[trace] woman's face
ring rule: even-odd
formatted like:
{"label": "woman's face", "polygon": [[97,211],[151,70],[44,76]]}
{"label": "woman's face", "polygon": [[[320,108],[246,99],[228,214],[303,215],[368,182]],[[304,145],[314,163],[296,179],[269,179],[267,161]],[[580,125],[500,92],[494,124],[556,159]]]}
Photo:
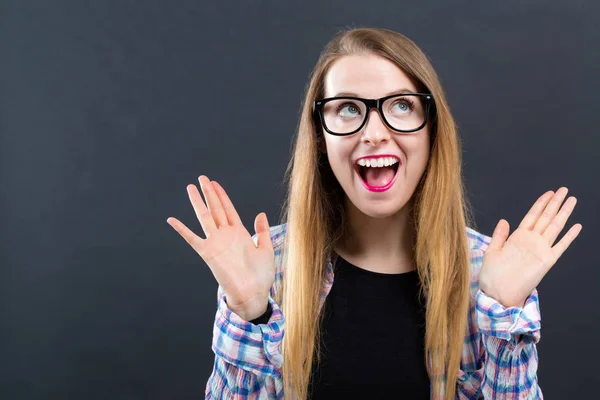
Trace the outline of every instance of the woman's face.
{"label": "woman's face", "polygon": [[[408,133],[397,132],[389,128],[383,121],[377,110],[372,109],[369,113],[367,122],[360,131],[348,136],[339,136],[331,135],[323,129],[328,159],[334,174],[352,204],[363,213],[374,218],[383,218],[394,215],[409,202],[425,170],[429,156],[429,123],[419,131]],[[348,96],[376,99],[392,94],[407,92],[418,93],[415,86],[404,72],[392,62],[377,55],[366,54],[345,56],[334,62],[325,78],[325,97]],[[399,165],[395,176],[393,168],[361,168],[369,174],[368,180],[376,186],[383,186],[393,177],[394,181],[389,189],[382,191],[369,190],[361,178],[360,170],[356,163],[359,158],[380,154],[393,155],[398,159]],[[345,106],[341,110],[340,119],[356,115],[357,108]],[[407,110],[406,105],[396,105],[400,113]]]}

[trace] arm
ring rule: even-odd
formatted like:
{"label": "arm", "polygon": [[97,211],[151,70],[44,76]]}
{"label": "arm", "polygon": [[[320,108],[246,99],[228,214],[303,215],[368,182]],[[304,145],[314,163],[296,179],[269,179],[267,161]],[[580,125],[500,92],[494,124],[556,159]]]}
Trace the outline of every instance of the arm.
{"label": "arm", "polygon": [[521,307],[506,307],[481,289],[479,278],[484,255],[491,238],[470,229],[469,234],[471,251],[470,255],[471,267],[470,302],[467,327],[461,362],[457,378],[456,399],[464,400],[485,399],[543,399],[542,393],[538,385],[537,376],[538,355],[536,345],[540,339],[541,320],[537,288],[533,289]]}
{"label": "arm", "polygon": [[555,192],[549,191],[539,197],[513,233],[509,237],[510,227],[507,221],[503,219],[498,222],[491,238],[485,236],[479,249],[484,253],[478,276],[479,286],[476,296],[476,319],[484,349],[484,372],[481,390],[486,398],[519,398],[536,399],[543,398],[537,379],[538,358],[536,344],[540,338],[540,314],[536,287],[582,230],[581,224],[573,225],[558,243],[554,244],[575,206],[576,200],[573,196],[563,203],[569,189],[562,187]]}
{"label": "arm", "polygon": [[[205,399],[238,398],[242,399],[283,398],[283,385],[280,371],[283,361],[281,345],[284,334],[285,319],[279,306],[274,300],[276,294],[279,290],[282,278],[282,250],[281,246],[285,225],[271,227],[271,238],[274,244],[276,273],[274,283],[271,289],[266,313],[252,321],[246,321],[227,307],[227,298],[219,284],[217,294],[217,309],[213,331],[212,348],[215,354],[214,366],[206,386]],[[256,244],[256,234],[253,238]]]}
{"label": "arm", "polygon": [[457,381],[455,398],[460,400],[491,399],[544,399],[537,381],[537,372],[538,360],[536,344],[540,339],[540,315],[537,289],[534,289],[522,308],[516,307],[507,308],[474,286],[465,346]]}
{"label": "arm", "polygon": [[536,345],[540,339],[541,320],[537,289],[534,289],[525,302],[524,307],[513,307],[505,308],[502,304],[478,290],[475,301],[477,326],[481,334],[484,352],[484,372],[481,384],[481,391],[485,399],[544,399],[537,379],[538,357]]}
{"label": "arm", "polygon": [[215,354],[215,358],[213,370],[208,380],[204,397],[208,399],[233,398],[260,398],[268,394],[282,395],[282,387],[280,371],[283,359],[280,348],[284,332],[284,317],[277,303],[269,296],[269,304],[271,315],[267,323],[256,325],[243,319],[227,308],[226,298],[219,285],[218,294],[218,305],[213,332],[212,348]]}

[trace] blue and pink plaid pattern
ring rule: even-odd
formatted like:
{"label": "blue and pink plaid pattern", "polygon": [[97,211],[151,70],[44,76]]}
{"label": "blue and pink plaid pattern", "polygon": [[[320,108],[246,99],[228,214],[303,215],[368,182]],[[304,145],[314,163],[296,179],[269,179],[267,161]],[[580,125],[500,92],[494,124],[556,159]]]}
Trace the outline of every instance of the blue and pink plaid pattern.
{"label": "blue and pink plaid pattern", "polygon": [[[479,289],[478,278],[484,253],[492,238],[467,227],[472,274],[471,287],[471,303],[461,362],[457,382],[456,399],[544,399],[537,378],[538,358],[536,344],[540,339],[540,314],[537,288],[528,297],[523,308],[514,307],[506,308]],[[219,285],[217,297],[217,309],[214,326],[212,348],[215,354],[214,367],[206,386],[205,399],[284,399],[281,369],[283,358],[280,345],[284,335],[285,318],[274,298],[281,285],[282,275],[282,250],[286,224],[271,227],[271,236],[275,252],[276,277],[269,299],[273,312],[267,324],[255,325],[242,319],[227,308],[226,297]],[[321,295],[321,308],[332,286],[334,277],[332,263],[328,260],[326,277]]]}

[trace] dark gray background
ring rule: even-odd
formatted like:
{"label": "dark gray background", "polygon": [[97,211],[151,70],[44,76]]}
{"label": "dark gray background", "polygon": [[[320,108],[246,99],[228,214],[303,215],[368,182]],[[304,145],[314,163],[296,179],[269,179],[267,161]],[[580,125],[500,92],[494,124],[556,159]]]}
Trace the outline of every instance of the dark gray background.
{"label": "dark gray background", "polygon": [[282,181],[308,75],[323,47],[341,27],[376,26],[401,31],[423,48],[441,77],[463,141],[466,187],[476,212],[477,230],[490,236],[499,218],[506,218],[514,229],[539,195],[564,185],[579,201],[560,238],[575,222],[583,223],[583,231],[538,287],[543,318],[539,357],[539,382],[548,399],[591,397],[599,352],[597,239],[598,167],[592,158],[599,148],[599,3],[592,1],[414,2],[368,1],[311,2],[87,1],[3,1],[0,5],[0,246],[1,266],[0,397],[4,399],[132,399],[201,398],[215,357],[210,347],[216,303],[216,281],[203,261],[166,222],[173,215],[202,234],[184,188],[202,173],[223,183],[249,230],[256,214],[265,210],[272,224],[277,224],[283,197]]}

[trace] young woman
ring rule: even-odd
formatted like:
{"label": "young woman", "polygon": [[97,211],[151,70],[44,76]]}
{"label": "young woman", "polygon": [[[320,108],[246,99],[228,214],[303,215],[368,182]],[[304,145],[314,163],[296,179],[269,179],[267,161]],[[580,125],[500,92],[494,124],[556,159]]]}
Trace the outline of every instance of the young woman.
{"label": "young woman", "polygon": [[476,231],[462,187],[460,140],[437,75],[425,55],[411,40],[391,30],[362,28],[341,32],[326,46],[311,75],[286,179],[289,184],[280,224],[270,227],[263,212],[254,219],[255,236],[249,236],[223,187],[201,174],[199,181],[206,205],[195,185],[187,185],[188,194],[207,239],[200,238],[174,217],[167,221],[202,257],[219,283],[217,310],[213,334],[214,368],[206,387],[206,398],[329,398],[351,398],[363,389],[370,391],[366,398],[529,398],[543,398],[537,379],[537,343],[540,338],[540,314],[536,286],[580,232],[582,224],[576,224],[554,245],[575,205],[574,196],[563,203],[568,189],[547,192],[538,199],[509,239],[509,222],[500,220],[491,238]]}

